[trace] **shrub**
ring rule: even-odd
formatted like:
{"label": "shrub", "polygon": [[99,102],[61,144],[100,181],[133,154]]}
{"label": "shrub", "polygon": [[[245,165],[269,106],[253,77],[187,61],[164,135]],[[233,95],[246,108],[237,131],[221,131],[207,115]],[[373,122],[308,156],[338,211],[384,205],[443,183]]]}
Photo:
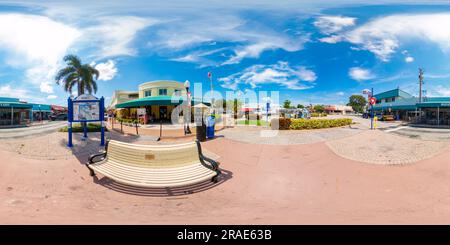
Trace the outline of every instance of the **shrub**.
{"label": "shrub", "polygon": [[[93,123],[88,123],[87,128],[89,133],[90,132],[100,132],[101,130],[101,124]],[[81,124],[73,124],[72,127],[72,131],[73,133],[82,132],[84,131],[83,126],[82,128]],[[61,132],[68,132],[68,127],[66,126],[58,130]],[[106,127],[105,126],[105,131],[108,131]]]}
{"label": "shrub", "polygon": [[290,125],[290,129],[298,130],[307,129],[317,129],[324,128],[339,127],[348,125],[352,124],[352,119],[346,118],[342,118],[344,119],[294,119],[292,120]]}
{"label": "shrub", "polygon": [[117,121],[120,122],[127,124],[134,124],[138,121],[135,119],[129,119],[121,118],[117,118]]}
{"label": "shrub", "polygon": [[[291,121],[291,119],[290,118],[286,118],[280,117],[282,118],[276,118],[272,119],[270,124],[272,129],[275,130],[279,129],[282,130],[286,130],[290,129]],[[278,120],[278,129],[276,126],[276,120]]]}
{"label": "shrub", "polygon": [[311,113],[311,117],[325,117],[328,115],[325,113]]}

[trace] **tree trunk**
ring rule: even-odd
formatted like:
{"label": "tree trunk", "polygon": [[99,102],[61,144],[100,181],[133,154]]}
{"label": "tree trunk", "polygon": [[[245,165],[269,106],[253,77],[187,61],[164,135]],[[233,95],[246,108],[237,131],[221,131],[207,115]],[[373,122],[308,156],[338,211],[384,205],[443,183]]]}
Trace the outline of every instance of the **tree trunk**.
{"label": "tree trunk", "polygon": [[[84,95],[84,89],[81,85],[81,83],[79,80],[77,85],[78,91],[78,96],[82,95],[83,93]],[[81,125],[83,128],[87,127],[87,123],[86,122],[82,122]]]}

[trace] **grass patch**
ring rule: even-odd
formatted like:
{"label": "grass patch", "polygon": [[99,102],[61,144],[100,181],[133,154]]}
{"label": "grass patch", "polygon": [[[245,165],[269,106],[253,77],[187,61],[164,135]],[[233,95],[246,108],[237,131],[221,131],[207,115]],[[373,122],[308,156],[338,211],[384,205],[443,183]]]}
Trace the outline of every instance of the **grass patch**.
{"label": "grass patch", "polygon": [[[87,128],[89,133],[90,132],[100,132],[101,130],[101,124],[95,123],[88,123]],[[72,132],[76,133],[79,132],[84,132],[83,128],[82,128],[81,124],[77,123],[76,125],[75,122],[72,126]],[[66,126],[59,130],[59,132],[68,132],[68,127]],[[105,126],[105,132],[109,130],[106,127]]]}
{"label": "grass patch", "polygon": [[267,122],[262,120],[244,120],[240,121],[237,121],[237,124],[240,125],[248,125],[265,126],[269,126],[270,123]]}

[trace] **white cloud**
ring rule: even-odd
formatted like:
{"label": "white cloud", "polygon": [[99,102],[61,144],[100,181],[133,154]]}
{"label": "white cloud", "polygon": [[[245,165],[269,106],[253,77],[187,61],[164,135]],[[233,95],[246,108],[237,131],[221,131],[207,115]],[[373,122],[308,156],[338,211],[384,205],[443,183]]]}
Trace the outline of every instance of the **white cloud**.
{"label": "white cloud", "polygon": [[48,94],[47,99],[51,99],[52,100],[57,98],[59,97],[53,94],[50,95],[49,96]]}
{"label": "white cloud", "polygon": [[50,82],[42,82],[40,85],[40,91],[44,93],[51,94],[54,92],[53,89],[52,83]]}
{"label": "white cloud", "polygon": [[414,58],[412,56],[408,56],[406,57],[405,58],[405,62],[410,63],[414,61]]}
{"label": "white cloud", "polygon": [[344,96],[346,94],[344,92],[340,91],[341,92],[337,92],[336,95],[340,96]]}
{"label": "white cloud", "polygon": [[433,90],[432,88],[429,94],[431,96],[437,96],[450,97],[450,87],[441,85],[437,85]]}
{"label": "white cloud", "polygon": [[[30,62],[43,62],[46,64],[54,64],[58,62],[61,57],[65,54],[67,50],[80,35],[80,32],[76,29],[55,21],[43,16],[20,14],[0,14],[0,43],[7,51],[11,49]],[[20,59],[21,64],[24,59]]]}
{"label": "white cloud", "polygon": [[[80,31],[75,28],[55,21],[47,17],[43,16],[23,14],[14,14],[9,13],[0,15],[0,49],[5,52],[4,62],[9,65],[20,69],[24,69],[24,82],[33,84],[35,87],[39,86],[40,91],[46,93],[53,93],[52,81],[63,56],[79,37],[81,35]],[[25,97],[24,90],[19,90],[18,97]]]}
{"label": "white cloud", "polygon": [[367,80],[371,79],[375,77],[371,72],[370,70],[357,67],[352,67],[354,68],[350,68],[349,72],[349,76],[353,79],[359,81]]}
{"label": "white cloud", "polygon": [[0,96],[6,97],[23,98],[28,98],[28,91],[24,89],[15,89],[13,88],[9,85],[2,85],[4,86],[0,86]]}
{"label": "white cloud", "polygon": [[355,25],[356,18],[351,17],[339,16],[319,16],[313,24],[323,33],[328,35],[334,33],[338,32],[342,30],[347,27],[349,27]]}
{"label": "white cloud", "polygon": [[332,35],[334,36],[324,37],[319,39],[320,42],[329,43],[333,44],[338,42],[342,41],[342,37],[337,35]]}
{"label": "white cloud", "polygon": [[138,32],[159,22],[155,19],[130,16],[108,16],[98,18],[97,20],[100,24],[83,29],[83,37],[88,44],[95,44],[95,56],[98,58],[112,57],[125,55],[130,56],[134,56],[137,52],[135,48],[131,47],[130,43],[134,40]]}
{"label": "white cloud", "polygon": [[[178,61],[222,65],[235,64],[240,62],[246,58],[258,58],[264,51],[280,49],[285,50],[290,52],[297,51],[303,48],[303,44],[308,41],[308,35],[299,33],[293,36],[270,26],[258,24],[242,19],[235,15],[225,14],[220,15],[200,12],[192,16],[185,16],[167,21],[155,31],[155,37],[147,43],[151,50],[165,56],[175,56]],[[217,50],[217,42],[223,45],[219,51],[229,51],[223,53],[214,61],[205,55],[200,57],[196,54]],[[186,54],[182,52],[189,49],[196,49],[201,47],[203,51]]]}
{"label": "white cloud", "polygon": [[108,60],[108,61],[104,63],[100,63],[95,65],[95,63],[92,65],[99,71],[99,75],[98,80],[109,81],[107,80],[112,80],[116,75],[118,71],[118,70],[113,60]]}
{"label": "white cloud", "polygon": [[438,44],[441,49],[446,52],[450,51],[450,29],[447,27],[450,22],[450,13],[439,13],[437,14],[410,14],[394,15],[378,18],[348,32],[340,34],[342,39],[358,45],[362,49],[367,50],[375,54],[381,60],[387,62],[400,45],[408,42],[414,39],[420,39]]}
{"label": "white cloud", "polygon": [[313,71],[301,66],[292,68],[287,62],[279,62],[273,65],[254,65],[241,72],[233,74],[227,77],[219,78],[222,87],[234,90],[238,89],[238,84],[243,84],[250,85],[253,89],[263,84],[278,84],[285,87],[298,90],[303,89],[307,89],[313,87],[314,83],[313,83],[317,78],[316,74]]}

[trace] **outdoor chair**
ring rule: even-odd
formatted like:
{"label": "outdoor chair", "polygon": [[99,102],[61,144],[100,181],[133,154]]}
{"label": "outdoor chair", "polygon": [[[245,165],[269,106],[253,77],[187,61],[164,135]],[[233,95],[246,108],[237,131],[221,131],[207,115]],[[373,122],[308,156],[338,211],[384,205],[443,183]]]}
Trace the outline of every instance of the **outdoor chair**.
{"label": "outdoor chair", "polygon": [[221,172],[219,169],[219,163],[203,155],[200,143],[199,141],[172,145],[144,145],[132,144],[111,140],[106,143],[105,152],[99,154],[91,155],[86,165],[90,172],[90,176],[95,176],[96,172],[101,174],[119,183],[133,186],[158,188],[187,186],[210,180],[216,183]]}

